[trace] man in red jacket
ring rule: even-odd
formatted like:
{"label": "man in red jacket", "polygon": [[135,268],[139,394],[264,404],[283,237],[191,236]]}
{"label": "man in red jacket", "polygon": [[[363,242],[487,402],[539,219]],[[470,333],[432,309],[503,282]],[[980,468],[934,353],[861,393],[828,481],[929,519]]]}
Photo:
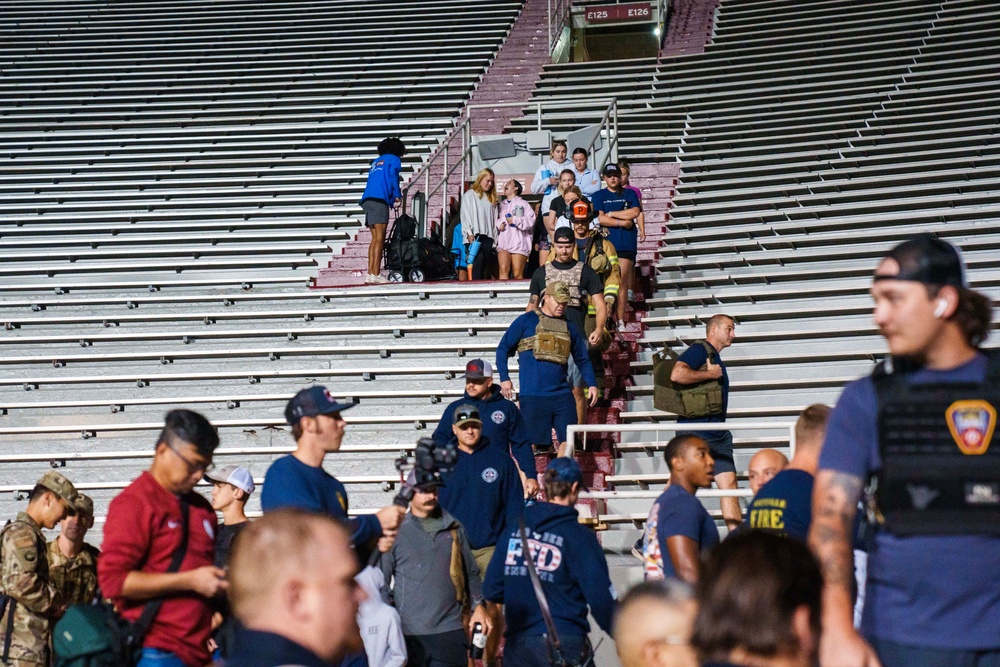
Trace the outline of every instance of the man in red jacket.
{"label": "man in red jacket", "polygon": [[[211,466],[212,456],[218,444],[218,436],[213,426],[200,414],[178,408],[167,413],[164,428],[158,438],[152,465],[110,503],[98,571],[100,589],[111,598],[125,619],[136,622],[146,604],[157,599],[163,602],[145,637],[139,667],[202,667],[211,661],[207,645],[211,630],[211,599],[227,588],[224,570],[213,566],[216,517],[208,501],[192,490]],[[187,514],[188,539],[185,554],[178,571],[168,572],[175,553],[182,544],[184,515]]]}

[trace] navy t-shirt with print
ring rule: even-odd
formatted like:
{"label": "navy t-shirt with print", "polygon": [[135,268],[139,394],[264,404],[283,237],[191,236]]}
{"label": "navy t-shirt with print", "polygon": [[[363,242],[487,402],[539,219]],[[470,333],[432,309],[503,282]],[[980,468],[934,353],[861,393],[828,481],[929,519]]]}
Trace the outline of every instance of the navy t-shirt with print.
{"label": "navy t-shirt with print", "polygon": [[[1000,648],[1000,537],[983,535],[952,535],[898,536],[882,531],[877,534],[868,556],[866,595],[861,627],[864,635],[907,645],[956,650],[995,650]],[[832,412],[820,461],[820,470],[830,470],[855,476],[866,482],[882,466],[877,435],[877,400],[872,377],[864,377],[847,385]],[[911,384],[982,382],[986,375],[987,359],[978,354],[973,360],[951,370],[941,371],[923,369],[912,374],[908,379]]]}
{"label": "navy t-shirt with print", "polygon": [[643,540],[644,561],[652,559],[662,562],[662,569],[664,577],[677,577],[667,547],[667,538],[674,536],[682,536],[693,540],[698,546],[699,552],[708,551],[720,542],[717,527],[700,500],[679,485],[670,485],[657,499],[650,514],[644,533]]}
{"label": "navy t-shirt with print", "polygon": [[[722,410],[719,414],[696,418],[678,417],[678,423],[697,422],[721,422],[726,420],[728,406],[729,380],[726,366],[722,359],[720,354],[716,351],[714,355],[713,363],[717,364],[721,367],[722,375],[719,380],[722,388]],[[700,342],[689,347],[685,352],[680,355],[679,359],[692,369],[696,371],[706,364],[708,357],[708,352]]]}
{"label": "navy t-shirt with print", "polygon": [[814,476],[805,471],[796,469],[787,469],[780,472],[760,489],[749,505],[743,524],[747,527],[796,538],[803,541],[807,540],[812,514],[812,494],[814,483]]}
{"label": "navy t-shirt with print", "polygon": [[[630,208],[640,208],[640,202],[634,191],[624,189],[620,192],[614,193],[605,188],[595,192],[591,199],[594,211],[608,213],[626,210]],[[619,227],[608,227],[608,233],[607,240],[611,242],[618,251],[637,251],[638,232],[634,223],[631,228],[627,229]]]}

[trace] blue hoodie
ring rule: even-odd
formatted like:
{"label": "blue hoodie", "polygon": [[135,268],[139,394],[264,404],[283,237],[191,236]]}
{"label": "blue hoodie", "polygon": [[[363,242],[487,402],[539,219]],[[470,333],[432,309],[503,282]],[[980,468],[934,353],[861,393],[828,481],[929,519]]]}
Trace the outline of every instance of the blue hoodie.
{"label": "blue hoodie", "polygon": [[396,199],[401,198],[401,193],[399,185],[401,166],[400,158],[391,154],[384,154],[373,160],[367,179],[366,185],[360,203],[368,199],[379,200],[391,206]]}
{"label": "blue hoodie", "polygon": [[538,476],[530,437],[523,417],[515,404],[502,396],[499,385],[492,385],[486,397],[473,399],[466,394],[446,407],[432,436],[435,441],[442,444],[458,441],[452,430],[454,411],[461,405],[470,404],[475,406],[479,412],[483,421],[483,436],[503,451],[512,454],[523,473],[530,478]]}
{"label": "blue hoodie", "polygon": [[[524,520],[544,591],[558,632],[567,635],[586,635],[589,631],[588,608],[601,628],[610,634],[616,598],[603,551],[593,532],[578,522],[578,513],[575,508],[544,502],[527,506],[524,512]],[[506,636],[518,635],[539,636],[547,632],[523,556],[522,542],[518,526],[507,530],[506,544],[499,543],[484,578],[483,595],[488,601],[505,604]]]}
{"label": "blue hoodie", "polygon": [[[525,396],[556,396],[571,391],[567,378],[567,365],[546,361],[537,361],[530,349],[519,354],[520,393]],[[533,336],[539,321],[539,315],[535,310],[522,314],[512,322],[497,346],[496,359],[496,368],[502,382],[510,379],[507,359],[517,353],[518,343],[523,339]],[[581,330],[573,323],[567,322],[570,335],[572,356],[589,387],[596,386],[596,380],[587,349],[587,339]]]}
{"label": "blue hoodie", "polygon": [[439,489],[439,504],[464,526],[472,550],[495,545],[507,526],[516,524],[523,511],[524,503],[523,488],[518,470],[512,458],[498,447],[492,446],[486,437],[481,437],[479,444],[471,454],[458,449],[459,458],[453,471],[444,478],[445,484]]}

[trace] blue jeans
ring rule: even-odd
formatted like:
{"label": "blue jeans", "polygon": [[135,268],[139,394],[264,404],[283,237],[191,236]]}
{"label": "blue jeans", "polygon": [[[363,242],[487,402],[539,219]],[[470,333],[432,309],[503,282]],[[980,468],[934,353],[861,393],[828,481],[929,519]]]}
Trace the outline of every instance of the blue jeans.
{"label": "blue jeans", "polygon": [[188,667],[176,655],[170,652],[154,648],[143,648],[141,654],[137,667]]}

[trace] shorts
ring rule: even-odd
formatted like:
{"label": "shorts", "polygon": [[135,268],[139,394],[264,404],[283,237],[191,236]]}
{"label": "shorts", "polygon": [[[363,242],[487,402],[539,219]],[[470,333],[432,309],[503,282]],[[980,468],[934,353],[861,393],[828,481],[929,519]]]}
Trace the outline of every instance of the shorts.
{"label": "shorts", "polygon": [[520,395],[519,406],[533,444],[542,447],[552,447],[551,430],[555,429],[559,443],[566,442],[566,427],[570,424],[577,424],[577,417],[575,400],[571,392],[567,391],[563,394],[543,397]]}
{"label": "shorts", "polygon": [[700,436],[707,442],[711,454],[715,462],[714,470],[715,474],[730,472],[736,474],[736,469],[733,451],[733,439],[731,431],[678,431],[677,435],[692,434]]}
{"label": "shorts", "polygon": [[484,576],[497,546],[494,545],[471,550],[472,554],[480,571]]}
{"label": "shorts", "polygon": [[617,250],[617,257],[620,259],[624,259],[630,261],[634,263],[637,257],[637,251],[629,250]]}
{"label": "shorts", "polygon": [[552,245],[547,235],[539,239],[539,249],[547,251],[551,249]]}
{"label": "shorts", "polygon": [[572,356],[570,356],[567,365],[567,381],[571,387],[589,387],[584,379],[580,370]]}
{"label": "shorts", "polygon": [[377,199],[367,199],[360,204],[366,215],[365,222],[366,227],[372,227],[376,225],[384,225],[388,224],[389,218],[389,206],[387,203]]}

